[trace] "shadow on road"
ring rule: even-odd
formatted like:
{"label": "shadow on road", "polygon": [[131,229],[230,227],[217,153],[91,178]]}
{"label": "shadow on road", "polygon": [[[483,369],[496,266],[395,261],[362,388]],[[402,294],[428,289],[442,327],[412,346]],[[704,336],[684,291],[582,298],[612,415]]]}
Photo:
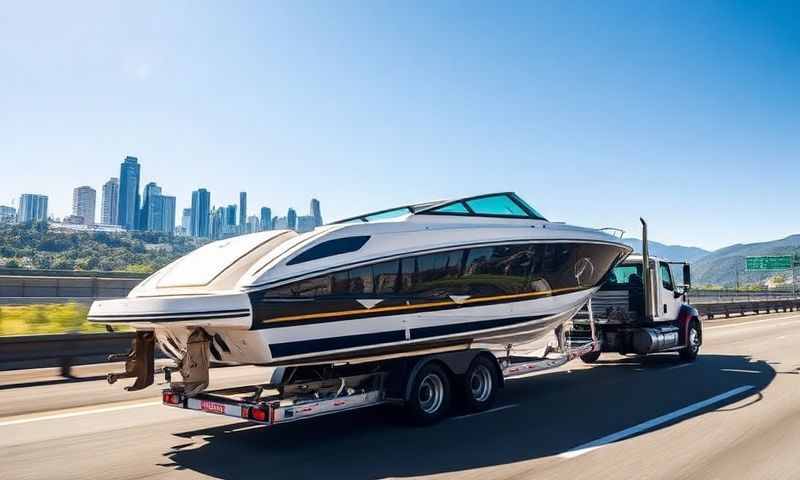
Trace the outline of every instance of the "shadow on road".
{"label": "shadow on road", "polygon": [[[775,370],[765,362],[734,355],[703,355],[693,364],[686,366],[677,362],[673,354],[606,361],[587,369],[557,372],[508,381],[498,397],[498,405],[517,405],[510,408],[475,416],[449,419],[432,427],[414,428],[403,426],[390,408],[375,408],[269,428],[251,425],[245,422],[213,428],[183,432],[173,448],[164,454],[168,460],[161,466],[177,469],[188,469],[219,478],[378,478],[436,474],[511,463],[551,456],[744,385],[753,385],[753,389],[694,413],[691,417],[721,409],[746,397],[751,398],[740,409],[759,401],[762,390],[775,378]],[[196,449],[188,440],[204,440]]]}

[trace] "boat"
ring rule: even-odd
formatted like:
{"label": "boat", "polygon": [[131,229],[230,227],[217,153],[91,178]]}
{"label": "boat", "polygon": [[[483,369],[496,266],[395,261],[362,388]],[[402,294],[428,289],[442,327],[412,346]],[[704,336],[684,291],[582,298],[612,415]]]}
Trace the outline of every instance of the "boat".
{"label": "boat", "polygon": [[304,235],[290,230],[265,231],[212,242],[162,268],[135,287],[126,298],[93,302],[88,320],[112,326],[125,325],[152,337],[164,354],[181,364],[191,355],[220,363],[289,366],[363,361],[460,348],[508,348],[538,340],[570,320],[605,280],[609,272],[630,253],[632,249],[605,231],[549,221],[513,192],[504,192],[399,207],[361,215],[315,228]]}

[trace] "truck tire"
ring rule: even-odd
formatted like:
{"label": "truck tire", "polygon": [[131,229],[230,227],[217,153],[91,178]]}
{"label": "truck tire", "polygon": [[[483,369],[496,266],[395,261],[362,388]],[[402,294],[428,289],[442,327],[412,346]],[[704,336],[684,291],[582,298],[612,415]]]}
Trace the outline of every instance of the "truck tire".
{"label": "truck tire", "polygon": [[463,399],[466,410],[470,412],[479,412],[487,410],[493,405],[499,385],[499,382],[496,363],[484,355],[480,355],[473,360],[464,376],[463,383]]}
{"label": "truck tire", "polygon": [[418,370],[411,382],[410,395],[406,402],[406,411],[411,422],[417,425],[427,425],[437,422],[447,414],[451,401],[451,385],[448,373],[438,363],[429,363]]}
{"label": "truck tire", "polygon": [[687,333],[687,344],[685,348],[679,351],[680,358],[684,361],[691,362],[695,360],[699,353],[701,342],[701,335],[697,321],[693,320],[690,324]]}
{"label": "truck tire", "polygon": [[597,362],[602,352],[598,351],[593,351],[588,353],[587,353],[580,356],[581,360],[585,363],[590,364]]}

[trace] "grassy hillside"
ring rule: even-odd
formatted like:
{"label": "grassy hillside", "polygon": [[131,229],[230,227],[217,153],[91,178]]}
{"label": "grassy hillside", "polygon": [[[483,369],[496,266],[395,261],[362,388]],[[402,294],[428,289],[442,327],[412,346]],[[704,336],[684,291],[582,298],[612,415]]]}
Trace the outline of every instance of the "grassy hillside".
{"label": "grassy hillside", "polygon": [[34,268],[45,269],[123,271],[145,273],[152,272],[197,248],[203,243],[190,237],[177,237],[159,233],[143,232],[110,233],[102,232],[75,232],[50,230],[47,224],[41,223],[34,225],[8,225],[0,226],[0,266],[15,268]]}

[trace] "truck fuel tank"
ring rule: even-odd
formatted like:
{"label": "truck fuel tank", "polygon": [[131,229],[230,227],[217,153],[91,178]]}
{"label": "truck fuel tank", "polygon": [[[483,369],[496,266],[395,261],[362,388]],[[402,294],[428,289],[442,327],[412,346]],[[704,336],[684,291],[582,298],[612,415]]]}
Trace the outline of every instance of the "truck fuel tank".
{"label": "truck fuel tank", "polygon": [[664,327],[642,328],[635,331],[633,335],[633,347],[635,352],[639,354],[644,354],[653,353],[679,346],[679,328],[671,326]]}

